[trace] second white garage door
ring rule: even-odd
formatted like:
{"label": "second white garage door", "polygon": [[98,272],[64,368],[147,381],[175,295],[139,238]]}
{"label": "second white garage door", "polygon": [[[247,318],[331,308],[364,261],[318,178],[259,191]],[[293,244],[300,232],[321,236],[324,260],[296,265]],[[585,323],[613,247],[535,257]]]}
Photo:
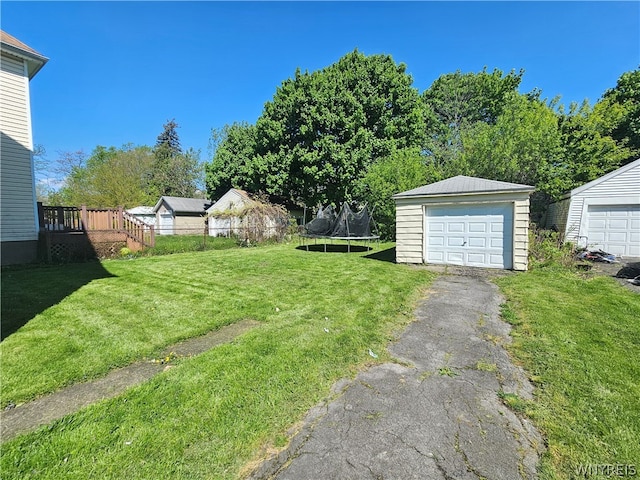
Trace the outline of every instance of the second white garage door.
{"label": "second white garage door", "polygon": [[609,253],[620,256],[640,257],[640,205],[589,205],[588,210],[587,242],[589,249],[601,249]]}
{"label": "second white garage door", "polygon": [[513,205],[509,203],[501,204],[428,206],[426,207],[425,263],[429,263],[511,269],[513,264]]}

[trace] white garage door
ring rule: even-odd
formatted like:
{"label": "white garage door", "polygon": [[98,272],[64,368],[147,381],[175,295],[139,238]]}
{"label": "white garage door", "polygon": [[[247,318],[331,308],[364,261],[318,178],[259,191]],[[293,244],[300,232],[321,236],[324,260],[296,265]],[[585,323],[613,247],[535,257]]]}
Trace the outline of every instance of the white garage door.
{"label": "white garage door", "polygon": [[159,225],[158,234],[163,235],[173,235],[173,231],[174,221],[173,215],[170,213],[162,213],[159,217]]}
{"label": "white garage door", "polygon": [[589,205],[588,211],[587,244],[590,249],[600,249],[619,256],[640,257],[640,205]]}
{"label": "white garage door", "polygon": [[429,263],[511,269],[513,265],[513,204],[493,204],[486,205],[426,207],[425,263]]}

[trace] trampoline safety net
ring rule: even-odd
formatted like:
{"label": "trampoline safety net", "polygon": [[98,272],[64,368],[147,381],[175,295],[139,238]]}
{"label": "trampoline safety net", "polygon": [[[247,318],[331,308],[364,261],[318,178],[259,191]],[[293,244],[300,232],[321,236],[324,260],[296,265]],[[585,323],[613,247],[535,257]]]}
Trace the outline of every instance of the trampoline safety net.
{"label": "trampoline safety net", "polygon": [[345,201],[337,215],[333,206],[329,205],[323,209],[321,206],[318,211],[316,217],[305,225],[305,231],[308,236],[343,238],[372,238],[377,236],[372,234],[371,230],[372,218],[366,205],[358,212],[354,212]]}

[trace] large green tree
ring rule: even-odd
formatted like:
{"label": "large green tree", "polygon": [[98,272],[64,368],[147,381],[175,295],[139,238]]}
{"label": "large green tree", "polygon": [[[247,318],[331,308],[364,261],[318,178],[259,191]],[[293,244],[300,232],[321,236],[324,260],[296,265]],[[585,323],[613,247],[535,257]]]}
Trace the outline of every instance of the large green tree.
{"label": "large green tree", "polygon": [[[354,182],[365,174],[368,167],[378,159],[387,156],[400,149],[422,146],[425,134],[424,113],[418,92],[412,85],[412,77],[408,75],[404,64],[396,64],[389,55],[366,55],[356,50],[346,55],[333,65],[312,73],[297,71],[293,78],[285,80],[277,90],[272,101],[266,103],[264,110],[255,127],[255,150],[253,155],[240,157],[241,168],[223,157],[238,149],[232,143],[235,137],[230,136],[218,149],[208,170],[208,190],[210,194],[219,190],[217,178],[237,178],[242,184],[291,201],[308,205],[353,199],[354,193]],[[245,178],[237,175],[240,170]]]}
{"label": "large green tree", "polygon": [[222,129],[212,129],[210,141],[210,148],[214,153],[212,162],[205,165],[207,191],[209,198],[218,199],[231,188],[244,188],[251,191],[262,190],[261,185],[254,183],[258,178],[253,171],[253,161],[256,151],[256,127],[244,122],[225,125]]}
{"label": "large green tree", "polygon": [[[558,117],[563,151],[562,164],[562,169],[556,177],[556,183],[563,186],[565,192],[571,189],[589,182],[621,166],[632,154],[632,150],[627,145],[628,141],[616,141],[610,134],[624,115],[623,106],[602,101],[591,107],[586,100],[581,105],[571,104],[567,112],[563,107],[559,108]],[[557,190],[557,194],[564,193]],[[554,194],[554,198],[559,198]]]}
{"label": "large green tree", "polygon": [[518,90],[524,71],[513,71],[506,74],[496,68],[490,73],[486,68],[477,73],[463,73],[459,71],[442,75],[421,95],[429,113],[433,112],[433,120],[429,122],[425,148],[429,154],[429,161],[437,167],[444,167],[449,162],[458,160],[463,151],[462,138],[464,131],[478,123],[493,125],[501,114],[508,100]]}
{"label": "large green tree", "polygon": [[439,172],[434,171],[431,166],[425,162],[425,158],[418,149],[405,149],[396,151],[392,155],[382,158],[370,166],[364,176],[357,184],[357,192],[360,199],[368,204],[378,225],[379,233],[383,239],[395,239],[395,201],[391,198],[394,194],[415,188],[441,179]]}
{"label": "large green tree", "polygon": [[[463,174],[498,180],[535,186],[542,192],[550,196],[556,196],[566,190],[568,178],[565,176],[563,151],[557,115],[546,103],[528,96],[513,93],[505,100],[502,111],[493,124],[478,122],[462,132],[462,152],[458,159],[452,162],[446,170],[447,176],[455,174]],[[539,199],[545,201],[544,197]]]}
{"label": "large green tree", "polygon": [[87,159],[80,159],[77,154],[63,154],[61,165],[72,165],[65,177],[64,185],[59,191],[51,195],[49,201],[57,204],[78,206],[83,204],[92,207],[115,207],[120,206],[129,207],[152,204],[157,201],[157,195],[149,183],[154,158],[149,147],[136,147],[129,144],[121,148],[98,146]]}
{"label": "large green tree", "polygon": [[622,165],[637,159],[640,155],[640,68],[635,70],[623,73],[618,80],[615,87],[607,90],[600,101],[593,107],[596,113],[600,112],[601,117],[606,118],[608,122],[604,123],[605,133],[615,140],[619,146],[628,148],[628,156],[622,160]]}

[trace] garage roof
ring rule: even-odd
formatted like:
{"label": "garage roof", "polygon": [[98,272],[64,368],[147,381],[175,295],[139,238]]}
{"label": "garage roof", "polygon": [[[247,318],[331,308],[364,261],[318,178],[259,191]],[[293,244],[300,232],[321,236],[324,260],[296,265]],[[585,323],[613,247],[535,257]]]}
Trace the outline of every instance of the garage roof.
{"label": "garage roof", "polygon": [[448,179],[399,193],[393,196],[394,199],[400,198],[433,196],[452,195],[481,194],[513,192],[533,192],[535,187],[527,185],[498,181],[460,175]]}
{"label": "garage roof", "polygon": [[201,199],[182,197],[162,196],[152,210],[156,213],[164,201],[167,207],[174,212],[187,213],[204,213],[207,208],[213,203],[205,199]]}

